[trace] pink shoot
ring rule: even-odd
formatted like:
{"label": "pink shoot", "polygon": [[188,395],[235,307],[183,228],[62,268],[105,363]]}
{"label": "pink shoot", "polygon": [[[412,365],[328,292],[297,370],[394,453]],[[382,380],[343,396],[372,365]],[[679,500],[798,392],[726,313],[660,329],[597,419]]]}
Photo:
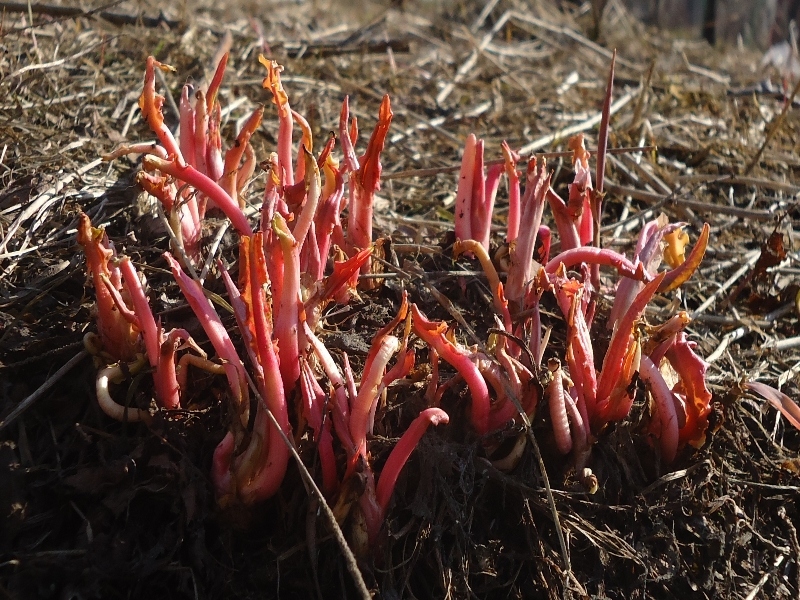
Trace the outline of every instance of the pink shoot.
{"label": "pink shoot", "polygon": [[[180,124],[180,148],[181,154],[188,163],[194,165],[195,161],[195,115],[190,98],[193,94],[193,88],[190,84],[186,84],[182,89],[181,96],[179,102]],[[161,158],[168,158],[166,155]]]}
{"label": "pink shoot", "polygon": [[[266,406],[273,414],[284,433],[290,435],[291,431],[281,375],[273,342],[264,290],[267,280],[261,236],[260,232],[252,238],[243,237],[240,242],[240,277],[241,297],[234,293],[230,299],[245,303],[247,322],[243,325],[240,321],[240,330],[255,334],[245,336],[254,347],[249,355],[257,360],[259,391]],[[238,495],[244,503],[252,503],[272,496],[278,489],[288,467],[289,452],[281,436],[272,430],[273,425],[267,417],[263,406],[258,406],[254,427],[248,449],[231,465],[236,475]]]}
{"label": "pink shoot", "polygon": [[505,289],[505,293],[514,308],[511,313],[517,313],[521,308],[526,292],[532,281],[539,267],[533,260],[536,238],[542,218],[546,193],[550,186],[550,174],[544,174],[544,164],[537,168],[536,159],[532,158],[528,165],[526,187],[521,202],[521,222],[526,224],[524,229],[510,249],[510,264]]}
{"label": "pink shoot", "polygon": [[383,378],[385,368],[392,357],[400,348],[400,341],[396,337],[388,335],[375,338],[370,353],[371,360],[365,367],[358,393],[353,404],[350,419],[350,432],[356,454],[366,456],[366,440],[369,417],[378,400],[378,391]]}
{"label": "pink shoot", "polygon": [[[301,148],[305,148],[309,153],[313,153],[313,136],[310,125],[304,117],[294,110],[291,110],[292,116],[295,122],[300,126],[302,133],[301,144]],[[302,156],[298,156],[296,167],[294,181],[301,181],[305,180],[305,176],[306,162]]]}
{"label": "pink shoot", "polygon": [[[668,224],[665,215],[645,224],[640,231],[634,255],[634,262],[641,262],[645,270],[651,274],[655,273],[662,260],[661,249],[663,236],[667,231]],[[613,305],[608,318],[608,328],[613,330],[614,325],[623,313],[627,310],[636,294],[642,289],[644,283],[628,278],[622,278],[618,283]]]}
{"label": "pink shoot", "polygon": [[298,243],[288,228],[285,219],[279,214],[275,214],[272,224],[273,232],[279,243],[283,259],[283,273],[277,310],[274,309],[274,336],[279,342],[280,370],[283,380],[284,388],[288,393],[293,387],[300,377],[298,336],[299,332],[299,317],[302,304],[301,295],[299,253]]}
{"label": "pink shoot", "polygon": [[403,467],[420,440],[430,425],[436,426],[449,423],[449,416],[443,410],[436,408],[429,408],[424,410],[417,416],[392,450],[381,472],[376,489],[376,499],[381,511],[385,515],[399,475]]}
{"label": "pink shoot", "polygon": [[660,440],[661,454],[665,463],[669,464],[673,462],[677,453],[679,433],[673,393],[665,381],[658,368],[648,357],[642,356],[640,366],[640,376],[649,389],[655,405],[654,428],[657,436]]}
{"label": "pink shoot", "polygon": [[259,61],[268,71],[267,75],[263,81],[262,87],[271,91],[274,103],[278,108],[279,122],[278,145],[278,162],[284,186],[290,186],[294,184],[294,170],[292,166],[292,141],[293,119],[288,97],[282,85],[280,74],[284,68],[276,62],[268,59],[263,56],[259,56]]}
{"label": "pink shoot", "polygon": [[[182,329],[173,329],[166,335],[161,332],[162,341],[158,360],[154,374],[154,382],[157,399],[167,410],[180,408],[180,394],[182,389],[178,375],[176,355],[177,351],[186,347],[191,348],[197,352],[201,352],[200,348],[196,345],[186,330]],[[183,356],[180,364],[184,367],[192,362],[184,359],[191,357],[197,360],[203,361],[205,356],[196,356],[188,354]]]}
{"label": "pink shoot", "polygon": [[520,182],[517,167],[520,158],[518,154],[512,150],[506,141],[502,141],[501,145],[503,156],[505,161],[504,165],[509,187],[509,209],[507,227],[506,241],[509,243],[515,242],[519,234],[520,218]]}
{"label": "pink shoot", "polygon": [[581,245],[591,245],[594,241],[594,219],[591,211],[592,187],[591,175],[588,162],[589,154],[584,145],[584,138],[581,133],[569,139],[568,146],[573,152],[573,166],[575,170],[574,182],[568,185],[569,193],[568,206],[578,232]]}
{"label": "pink shoot", "polygon": [[788,420],[795,428],[800,429],[800,407],[786,394],[772,387],[760,382],[748,382],[744,384],[744,388],[756,393],[764,398]]}
{"label": "pink shoot", "polygon": [[[375,193],[380,189],[380,177],[382,169],[380,158],[393,116],[388,94],[381,103],[378,121],[369,141],[366,152],[359,160],[359,168],[357,172],[350,175],[352,184],[352,195],[350,201],[347,236],[347,241],[351,248],[360,250],[369,247],[372,243],[373,206]],[[362,269],[362,273],[369,272],[369,261]]]}
{"label": "pink shoot", "polygon": [[552,188],[548,188],[546,196],[558,230],[561,247],[563,251],[579,248],[581,245],[581,240],[576,221],[576,216],[564,201]]}
{"label": "pink shoot", "polygon": [[214,181],[219,181],[223,175],[224,171],[224,162],[222,156],[222,143],[220,130],[221,114],[221,107],[217,101],[209,110],[208,130],[207,134],[206,155],[206,173],[209,178]]}
{"label": "pink shoot", "polygon": [[[343,154],[344,155],[343,162],[342,173],[355,173],[359,168],[359,162],[354,149],[354,140],[350,133],[351,125],[349,107],[349,97],[345,96],[342,105],[339,124],[339,136]],[[356,120],[353,116],[352,127],[357,129]]]}
{"label": "pink shoot", "polygon": [[705,441],[711,407],[712,394],[707,388],[705,377],[708,364],[693,351],[697,344],[689,341],[685,332],[679,332],[676,337],[675,343],[666,351],[666,358],[677,373],[680,381],[673,389],[675,393],[685,399],[686,423],[680,432],[680,439],[681,445],[687,443],[695,447],[700,447]]}
{"label": "pink shoot", "polygon": [[[626,388],[630,383],[628,376],[631,370],[638,370],[638,363],[632,349],[638,348],[638,341],[635,340],[634,333],[635,324],[652,298],[664,278],[663,273],[646,285],[636,297],[628,310],[618,322],[609,344],[598,383],[597,394],[597,416],[593,421],[594,427],[601,427],[610,420],[616,420],[627,415],[630,407],[626,404],[622,406],[616,404],[611,394],[617,388]],[[599,418],[600,425],[595,421]]]}
{"label": "pink shoot", "polygon": [[169,156],[181,156],[179,146],[171,132],[165,124],[162,111],[165,98],[155,92],[155,69],[157,68],[167,72],[174,71],[173,67],[157,62],[153,56],[148,56],[146,66],[143,90],[139,100],[139,106],[143,116],[147,121],[150,128],[156,135]]}
{"label": "pink shoot", "polygon": [[[471,221],[470,230],[472,238],[478,241],[488,249],[489,236],[491,223],[491,214],[495,196],[487,196],[487,183],[484,171],[484,140],[478,140],[475,148],[474,171],[472,185],[470,217]],[[497,172],[493,182],[495,195],[499,181],[500,171]]]}
{"label": "pink shoot", "polygon": [[314,219],[321,193],[321,186],[320,173],[316,161],[310,151],[305,146],[301,146],[301,155],[298,159],[298,162],[303,162],[304,164],[306,198],[301,211],[295,222],[292,232],[295,242],[298,246],[297,251],[299,255],[305,242]]}
{"label": "pink shoot", "polygon": [[246,407],[249,396],[245,371],[240,359],[226,330],[219,317],[205,296],[201,285],[184,273],[179,264],[169,253],[164,253],[165,258],[170,266],[175,279],[218,355],[224,361],[226,374],[233,397],[234,405],[238,407]]}
{"label": "pink shoot", "polygon": [[534,259],[541,264],[545,264],[549,261],[551,244],[552,240],[552,235],[549,227],[545,225],[540,225],[537,238],[539,242],[539,249]]}
{"label": "pink shoot", "polygon": [[341,235],[341,227],[340,214],[344,188],[343,178],[333,158],[328,154],[322,165],[322,169],[325,175],[325,179],[318,208],[315,217],[314,226],[315,224],[316,243],[319,254],[318,270],[310,273],[315,280],[321,280],[324,274],[324,270],[330,248],[332,234],[337,227]]}
{"label": "pink shoot", "polygon": [[411,304],[412,318],[412,325],[414,333],[437,352],[439,356],[457,370],[464,379],[469,387],[471,398],[471,419],[474,427],[479,435],[485,435],[489,429],[489,415],[491,402],[486,381],[476,365],[471,359],[471,354],[465,349],[457,346],[444,335],[447,329],[446,323],[435,323],[428,320],[415,304]]}
{"label": "pink shoot", "polygon": [[244,214],[235,200],[213,180],[193,167],[174,158],[170,160],[165,160],[152,155],[146,155],[143,160],[143,166],[146,170],[151,171],[156,169],[188,184],[207,196],[216,206],[222,210],[240,234],[245,235],[252,235],[252,230]]}
{"label": "pink shoot", "polygon": [[[557,280],[555,287],[556,294],[563,314],[566,318],[568,327],[567,338],[566,358],[575,392],[577,405],[582,412],[588,414],[594,414],[597,400],[597,383],[594,362],[594,354],[590,331],[581,307],[581,301],[585,293],[585,286],[571,280],[565,283]],[[573,289],[568,292],[566,288],[571,283]]]}
{"label": "pink shoot", "polygon": [[144,291],[143,283],[128,257],[124,257],[120,262],[120,269],[125,281],[125,286],[130,296],[136,316],[138,327],[142,332],[149,363],[154,370],[153,376],[157,400],[160,405],[168,409],[177,409],[180,405],[180,388],[177,380],[175,355],[180,346],[181,340],[189,343],[191,347],[196,347],[188,333],[182,329],[172,331],[168,334],[157,324]]}
{"label": "pink shoot", "polygon": [[301,367],[300,388],[301,386],[301,406],[303,418],[309,425],[314,433],[314,439],[318,442],[321,434],[326,396],[316,380],[313,370],[308,362],[305,358],[301,357],[300,361]]}
{"label": "pink shoot", "polygon": [[563,265],[566,270],[583,263],[610,266],[616,268],[620,275],[634,279],[648,281],[653,278],[644,270],[642,264],[634,264],[624,256],[609,249],[583,246],[564,251],[549,261],[545,267],[545,271],[550,274],[554,273]]}
{"label": "pink shoot", "polygon": [[561,454],[568,454],[572,449],[572,440],[565,402],[565,391],[563,385],[563,375],[560,362],[556,359],[551,359],[548,365],[552,378],[545,392],[547,398],[555,439],[556,447]]}
{"label": "pink shoot", "polygon": [[455,234],[457,239],[473,239],[472,228],[472,207],[473,183],[475,174],[476,154],[478,141],[474,134],[469,134],[467,138],[461,164],[461,168],[455,202]]}
{"label": "pink shoot", "polygon": [[198,171],[204,174],[208,174],[207,163],[207,151],[208,139],[209,117],[205,95],[201,89],[196,92],[196,99],[194,115],[194,161],[189,161]]}
{"label": "pink shoot", "polygon": [[348,453],[349,459],[355,449],[349,429],[350,417],[350,412],[347,388],[344,380],[328,349],[316,336],[309,327],[307,323],[303,321],[304,334],[328,379],[333,389],[334,401],[331,410],[333,423],[337,436]]}
{"label": "pink shoot", "polygon": [[155,368],[158,364],[161,342],[161,332],[155,321],[141,281],[139,275],[128,257],[123,257],[118,264],[125,283],[125,288],[130,296],[137,319],[137,325],[142,333],[150,366]]}
{"label": "pink shoot", "polygon": [[264,110],[263,107],[258,107],[251,115],[240,131],[234,144],[226,153],[225,158],[223,172],[222,176],[218,182],[221,188],[232,198],[237,199],[240,208],[244,209],[244,201],[238,197],[240,186],[240,175],[245,175],[240,170],[240,163],[250,142],[250,138],[260,125],[262,120]]}
{"label": "pink shoot", "polygon": [[109,261],[115,254],[102,229],[92,228],[89,217],[81,213],[79,219],[77,238],[85,253],[88,270],[92,277],[95,290],[97,307],[97,325],[102,348],[116,359],[128,361],[134,358],[138,350],[138,333],[131,323],[123,316],[117,307],[113,297],[104,283],[102,278],[107,277],[118,291],[122,289],[121,278],[117,268],[110,268]]}

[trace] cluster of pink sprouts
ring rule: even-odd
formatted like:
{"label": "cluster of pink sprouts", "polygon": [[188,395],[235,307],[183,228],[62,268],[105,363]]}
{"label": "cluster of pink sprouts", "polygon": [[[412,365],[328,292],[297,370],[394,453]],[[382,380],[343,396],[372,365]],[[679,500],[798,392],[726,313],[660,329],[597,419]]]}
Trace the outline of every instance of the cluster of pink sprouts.
{"label": "cluster of pink sprouts", "polygon": [[[469,419],[479,437],[505,428],[546,404],[557,450],[584,465],[594,440],[608,424],[626,419],[640,389],[651,399],[649,428],[666,463],[673,462],[680,446],[703,444],[712,397],[705,383],[705,366],[685,332],[689,317],[681,312],[659,325],[647,324],[644,312],[654,296],[678,288],[697,269],[709,239],[706,225],[688,256],[682,227],[661,217],[644,225],[632,258],[598,245],[605,143],[600,145],[595,189],[582,136],[570,140],[575,176],[566,201],[554,191],[545,161],[523,159],[503,142],[503,163],[484,169],[484,142],[471,135],[467,138],[456,197],[456,255],[465,254],[480,261],[491,289],[498,330],[483,348],[464,346],[447,323],[432,321],[404,295],[396,317],[375,335],[358,384],[346,353],[334,356],[319,333],[326,305],[353,299],[357,286],[376,285],[374,279],[358,277],[371,269],[373,204],[380,185],[381,155],[392,118],[388,95],[382,101],[377,124],[361,157],[357,156],[358,126],[344,98],[338,130],[316,155],[310,124],[292,108],[281,82],[282,66],[261,57],[268,74],[263,83],[278,111],[278,148],[262,165],[268,171],[258,227],[252,227],[243,199],[257,164],[250,140],[261,125],[263,106],[252,112],[228,151],[222,152],[219,92],[227,60],[224,56],[207,90],[184,86],[180,100],[180,133],[177,139],[163,121],[164,98],[155,91],[155,70],[170,68],[149,57],[139,107],[158,141],[121,147],[106,158],[144,152],[138,183],[160,202],[172,231],[172,251],[163,257],[214,350],[211,360],[182,328],[165,332],[149,306],[146,281],[127,256],[118,256],[110,240],[81,214],[78,234],[96,290],[98,334],[86,340],[103,364],[97,375],[97,395],[101,408],[113,419],[149,422],[152,410],[123,407],[113,400],[110,387],[132,371],[150,367],[156,403],[166,411],[180,407],[187,396],[190,366],[226,377],[230,418],[228,431],[213,454],[212,476],[219,502],[252,504],[275,495],[285,477],[291,452],[284,439],[311,439],[316,446],[322,489],[339,520],[351,515],[365,545],[373,544],[380,531],[400,471],[429,425],[447,424],[450,418],[439,406],[444,393],[463,380],[469,392]],[[428,404],[394,446],[378,478],[373,474],[369,442],[379,404],[389,385],[408,376],[416,365],[415,338],[426,348],[433,368],[425,395]],[[210,210],[222,211],[240,236],[236,282],[221,261],[217,264],[241,338],[241,355],[193,268],[202,257],[202,221]],[[553,296],[563,316],[567,340],[562,354],[548,346],[539,305],[546,293]],[[493,258],[489,256],[493,206],[504,175],[508,185],[509,209],[505,243]],[[613,292],[608,345],[597,345],[591,334],[602,290]],[[555,236],[543,222],[545,205],[549,206],[558,241],[558,255],[550,256]],[[440,359],[457,371],[450,380],[440,381]],[[618,277],[615,285],[600,275],[600,265]],[[610,83],[601,137],[607,137]],[[774,403],[786,406],[779,397],[765,394]],[[343,158],[334,158],[337,140]]]}

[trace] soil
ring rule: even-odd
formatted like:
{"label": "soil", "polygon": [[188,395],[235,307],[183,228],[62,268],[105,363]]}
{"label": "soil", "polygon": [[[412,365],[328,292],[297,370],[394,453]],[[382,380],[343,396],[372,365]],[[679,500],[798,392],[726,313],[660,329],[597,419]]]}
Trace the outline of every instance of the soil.
{"label": "soil", "polygon": [[[346,350],[358,375],[374,334],[397,313],[403,290],[433,319],[455,323],[462,343],[483,343],[494,325],[490,290],[476,260],[452,258],[453,201],[464,139],[472,131],[485,140],[487,159],[500,158],[500,142],[549,155],[556,191],[565,195],[573,170],[565,151],[568,126],[579,125],[594,149],[612,48],[618,52],[610,146],[640,148],[608,158],[603,244],[631,254],[641,224],[662,213],[685,224],[693,243],[705,221],[712,229],[703,265],[679,292],[656,297],[646,319],[661,322],[679,309],[694,315],[688,331],[708,365],[707,382],[714,395],[711,427],[702,448],[684,447],[673,464],[665,465],[647,432],[648,405],[641,393],[629,418],[602,431],[588,459],[600,489],[589,495],[569,459],[556,453],[546,414],[533,416],[534,440],[510,472],[492,462],[522,434],[518,427],[492,437],[494,454],[469,426],[467,388],[456,383],[441,398],[452,422],[425,435],[399,480],[380,541],[357,564],[370,593],[382,598],[800,598],[800,433],[767,404],[742,390],[742,381],[764,381],[797,399],[800,388],[800,241],[798,115],[792,80],[769,88],[756,51],[678,39],[636,23],[617,0],[608,2],[596,41],[589,6],[554,1],[361,4],[354,8],[303,0],[267,5],[116,3],[64,13],[62,5],[2,5],[0,44],[0,568],[1,598],[325,598],[360,597],[344,554],[294,462],[277,496],[253,507],[219,507],[209,477],[213,450],[227,431],[226,387],[221,378],[197,374],[183,410],[157,411],[150,425],[113,422],[100,411],[95,396],[96,365],[82,350],[84,334],[94,328],[93,291],[75,235],[78,212],[84,210],[147,275],[154,312],[171,327],[184,327],[214,354],[179,293],[160,254],[170,246],[165,231],[135,181],[139,159],[97,160],[119,143],[153,139],[136,106],[148,54],[176,68],[156,85],[178,99],[182,83],[210,78],[218,49],[230,48],[231,60],[220,96],[227,142],[257,103],[266,105],[265,122],[252,141],[260,161],[276,148],[277,122],[257,58],[263,52],[285,65],[283,81],[295,109],[307,117],[318,141],[337,129],[340,101],[348,93],[364,138],[374,125],[382,95],[390,94],[395,115],[382,159],[384,177],[376,208],[376,237],[384,237],[384,278],[348,305],[327,308],[321,337],[337,355]],[[377,415],[370,450],[378,473],[397,439],[423,407],[430,366],[421,342],[416,366],[410,375],[391,387]],[[609,339],[603,324],[613,298],[613,278],[604,275],[592,334],[599,348]],[[138,376],[114,390],[129,403],[147,407],[153,394],[149,378]],[[543,301],[553,355],[564,351],[564,326],[554,300]],[[318,475],[315,446],[306,434],[294,440],[307,470]],[[508,205],[502,190],[494,217],[493,250],[501,247]],[[223,235],[217,253],[229,266],[237,263],[236,235]],[[259,169],[248,202],[258,208],[266,178]],[[208,251],[222,221],[211,218],[203,245]],[[224,287],[213,273],[207,288],[225,297]],[[169,127],[177,124],[175,113],[165,108]]]}

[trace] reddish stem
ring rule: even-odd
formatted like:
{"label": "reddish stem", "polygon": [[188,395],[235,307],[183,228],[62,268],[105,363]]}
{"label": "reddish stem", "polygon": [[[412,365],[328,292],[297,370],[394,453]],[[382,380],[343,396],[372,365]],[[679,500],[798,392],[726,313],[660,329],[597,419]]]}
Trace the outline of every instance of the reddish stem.
{"label": "reddish stem", "polygon": [[216,206],[222,210],[240,234],[251,236],[252,230],[245,215],[239,207],[238,203],[214,181],[190,165],[181,162],[176,158],[165,160],[152,155],[146,155],[143,160],[143,167],[149,171],[156,169],[189,184],[205,195],[214,202]]}
{"label": "reddish stem", "polygon": [[292,140],[293,120],[288,97],[282,85],[280,75],[284,68],[276,62],[268,59],[261,55],[258,60],[269,72],[262,82],[262,87],[271,91],[274,103],[278,108],[279,120],[278,143],[278,160],[282,176],[284,186],[290,186],[294,184],[294,170],[292,166]]}
{"label": "reddish stem", "polygon": [[473,183],[475,172],[477,137],[471,133],[467,138],[462,160],[455,202],[455,234],[457,239],[473,239],[472,229],[472,205]]}
{"label": "reddish stem", "polygon": [[619,381],[624,360],[632,341],[634,326],[635,322],[640,316],[662,282],[664,277],[663,273],[648,283],[636,297],[630,307],[619,321],[610,341],[608,350],[604,359],[602,371],[598,382],[597,395],[598,408],[603,409],[603,404],[607,403],[612,391]]}
{"label": "reddish stem", "polygon": [[520,182],[517,170],[517,164],[519,160],[519,155],[512,150],[506,141],[502,141],[501,146],[505,162],[504,167],[508,179],[509,191],[509,207],[506,240],[509,243],[514,242],[517,238],[519,232],[520,218]]}
{"label": "reddish stem", "polygon": [[446,323],[435,323],[428,320],[415,304],[411,304],[413,331],[425,342],[431,347],[435,349],[439,356],[453,366],[464,379],[470,389],[471,401],[471,419],[474,427],[479,435],[485,435],[489,429],[489,414],[491,402],[487,385],[476,364],[472,362],[470,353],[463,349],[457,347],[445,337]]}
{"label": "reddish stem", "polygon": [[563,385],[563,376],[560,362],[556,359],[551,359],[548,365],[548,368],[552,376],[552,380],[548,385],[546,392],[555,440],[556,446],[560,453],[566,455],[572,450],[572,440],[565,402],[565,393]]}
{"label": "reddish stem", "polygon": [[430,425],[448,424],[449,416],[442,410],[438,408],[429,408],[424,410],[417,416],[392,450],[384,466],[379,478],[376,490],[376,499],[383,515],[385,515],[399,475],[403,467],[420,440]]}
{"label": "reddish stem", "polygon": [[640,376],[647,385],[653,398],[656,408],[657,429],[659,433],[661,452],[662,457],[665,463],[669,464],[673,462],[677,453],[678,441],[678,420],[676,416],[674,394],[665,381],[659,370],[647,356],[642,356],[640,366]]}
{"label": "reddish stem", "polygon": [[562,264],[566,270],[582,263],[604,265],[616,268],[620,275],[639,280],[649,281],[653,278],[646,272],[641,264],[634,264],[624,256],[609,249],[604,249],[593,247],[577,247],[562,252],[548,262],[545,267],[545,271],[549,274],[556,273]]}

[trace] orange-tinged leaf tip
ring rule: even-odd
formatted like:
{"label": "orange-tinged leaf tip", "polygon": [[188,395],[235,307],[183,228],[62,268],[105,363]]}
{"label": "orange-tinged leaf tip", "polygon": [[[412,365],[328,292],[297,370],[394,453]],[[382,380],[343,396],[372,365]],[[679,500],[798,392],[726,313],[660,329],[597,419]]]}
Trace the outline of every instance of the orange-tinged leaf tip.
{"label": "orange-tinged leaf tip", "polygon": [[663,237],[666,243],[666,247],[664,251],[664,258],[671,268],[675,268],[682,264],[685,260],[685,253],[686,247],[689,243],[689,236],[682,228],[678,228]]}
{"label": "orange-tinged leaf tip", "polygon": [[696,244],[687,258],[679,267],[667,273],[659,287],[659,292],[662,293],[670,291],[677,288],[690,278],[699,266],[702,261],[709,241],[710,229],[708,223],[705,223]]}

